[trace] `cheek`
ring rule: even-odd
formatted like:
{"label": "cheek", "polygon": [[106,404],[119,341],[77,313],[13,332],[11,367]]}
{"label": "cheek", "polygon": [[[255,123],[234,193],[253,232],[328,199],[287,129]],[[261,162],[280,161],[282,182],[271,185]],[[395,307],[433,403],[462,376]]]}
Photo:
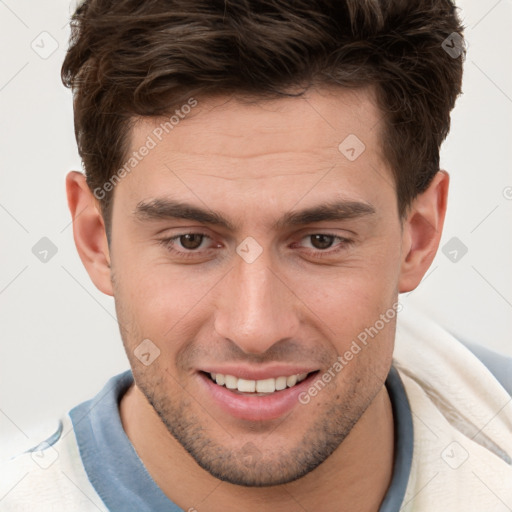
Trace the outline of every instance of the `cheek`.
{"label": "cheek", "polygon": [[395,246],[387,248],[381,246],[369,251],[344,265],[328,269],[324,268],[302,273],[299,279],[295,279],[294,286],[300,296],[305,298],[308,305],[324,319],[335,326],[334,331],[346,331],[349,326],[364,326],[372,324],[395,302],[397,296],[399,272],[400,268],[399,249]]}
{"label": "cheek", "polygon": [[352,342],[356,342],[355,352],[359,352],[357,345],[364,348],[375,344],[374,352],[386,353],[393,342],[395,321],[397,308],[396,304],[397,298],[393,288],[385,288],[354,281],[349,284],[345,283],[340,287],[331,288],[330,293],[324,293],[320,296],[314,296],[309,299],[314,306],[313,310],[324,322],[326,335],[331,341],[339,355],[351,349]]}
{"label": "cheek", "polygon": [[351,286],[347,286],[334,298],[326,298],[325,304],[317,306],[322,313],[330,307],[330,314],[326,317],[329,328],[331,343],[337,355],[340,366],[337,381],[341,390],[351,382],[366,389],[376,389],[385,380],[391,364],[394,345],[396,318],[399,307],[397,303],[397,296],[392,287],[370,281],[353,279]]}
{"label": "cheek", "polygon": [[333,269],[328,277],[306,273],[297,284],[301,287],[298,295],[307,297],[307,303],[322,321],[316,323],[323,331],[338,355],[346,355],[347,367],[346,376],[356,373],[361,366],[368,365],[381,376],[389,364],[393,350],[396,318],[399,307],[397,303],[398,298],[397,287],[400,265],[398,244],[386,244],[382,243],[366,253],[366,256],[353,261],[350,266]]}
{"label": "cheek", "polygon": [[135,258],[119,258],[115,263],[116,277],[115,298],[120,318],[130,326],[130,331],[139,337],[153,339],[163,351],[167,347],[176,348],[176,340],[185,340],[193,337],[195,329],[199,328],[201,320],[199,316],[207,301],[208,292],[219,278],[211,273],[200,272],[189,265],[186,270],[167,264]]}

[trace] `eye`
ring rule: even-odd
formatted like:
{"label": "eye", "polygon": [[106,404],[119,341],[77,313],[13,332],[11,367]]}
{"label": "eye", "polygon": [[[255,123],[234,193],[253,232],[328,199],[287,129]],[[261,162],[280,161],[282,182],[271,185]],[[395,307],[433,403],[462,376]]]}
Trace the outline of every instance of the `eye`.
{"label": "eye", "polygon": [[331,247],[336,237],[332,235],[326,234],[316,234],[312,235],[305,237],[310,239],[314,248],[323,250]]}
{"label": "eye", "polygon": [[[310,245],[313,249],[307,251],[309,255],[314,258],[324,258],[331,257],[347,249],[353,242],[352,240],[335,234],[327,233],[314,233],[306,236],[301,240],[310,240]],[[336,248],[332,250],[329,250],[337,239],[338,243]]]}
{"label": "eye", "polygon": [[186,233],[188,234],[183,234],[173,238],[178,240],[182,247],[188,250],[194,250],[200,247],[203,240],[206,235],[199,233]]}
{"label": "eye", "polygon": [[204,251],[199,251],[199,249],[203,248],[202,245],[205,239],[210,239],[210,237],[204,233],[198,232],[179,233],[177,235],[159,240],[159,243],[165,247],[169,252],[184,258],[191,258],[199,256]]}

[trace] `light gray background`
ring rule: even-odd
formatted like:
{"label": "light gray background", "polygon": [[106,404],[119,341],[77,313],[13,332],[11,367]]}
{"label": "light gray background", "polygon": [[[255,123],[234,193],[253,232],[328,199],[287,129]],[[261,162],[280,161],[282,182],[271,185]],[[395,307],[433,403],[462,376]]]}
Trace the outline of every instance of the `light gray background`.
{"label": "light gray background", "polygon": [[[67,45],[69,1],[0,0],[0,38],[1,42],[0,95],[1,120],[0,127],[0,234],[1,238],[0,287],[1,343],[0,366],[0,458],[38,443],[55,428],[57,418],[78,403],[93,396],[110,376],[129,368],[115,318],[113,299],[102,295],[91,282],[76,253],[65,195],[64,179],[68,170],[81,168],[74,141],[71,93],[60,83],[60,69]],[[400,298],[402,302],[415,304],[456,334],[512,356],[510,333],[512,326],[512,176],[509,168],[512,161],[512,76],[510,60],[512,44],[512,1],[461,0],[468,46],[463,91],[452,116],[452,131],[442,150],[442,166],[451,173],[450,199],[442,246],[456,236],[469,250],[454,263],[440,251],[419,289]],[[31,248],[43,237],[48,237],[57,247],[58,253],[45,264],[35,257]],[[47,55],[55,44],[59,46],[51,55]]]}

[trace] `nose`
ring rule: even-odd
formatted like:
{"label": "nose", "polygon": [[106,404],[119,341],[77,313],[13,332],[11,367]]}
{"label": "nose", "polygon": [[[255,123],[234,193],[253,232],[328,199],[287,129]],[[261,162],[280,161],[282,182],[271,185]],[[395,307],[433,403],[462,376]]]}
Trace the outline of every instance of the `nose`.
{"label": "nose", "polygon": [[246,353],[261,354],[282,340],[298,337],[300,323],[299,312],[300,301],[294,293],[293,288],[278,269],[269,251],[264,250],[255,260],[249,262],[235,254],[234,267],[222,281],[218,290],[218,300],[215,321],[215,327],[217,334],[231,341]]}

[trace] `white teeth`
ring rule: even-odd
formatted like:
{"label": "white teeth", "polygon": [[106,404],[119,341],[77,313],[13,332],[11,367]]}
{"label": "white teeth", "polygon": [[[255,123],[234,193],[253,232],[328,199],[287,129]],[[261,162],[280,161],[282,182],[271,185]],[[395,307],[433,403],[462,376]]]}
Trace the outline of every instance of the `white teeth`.
{"label": "white teeth", "polygon": [[254,380],[247,380],[239,378],[238,381],[238,390],[242,392],[255,392],[256,388],[256,381]]}
{"label": "white teeth", "polygon": [[257,392],[268,393],[273,393],[275,390],[275,379],[273,378],[268,378],[270,379],[258,380],[256,382],[256,390]]}
{"label": "white teeth", "polygon": [[237,389],[238,385],[238,379],[235,377],[231,375],[226,375],[225,378],[225,386],[229,389]]}
{"label": "white teeth", "polygon": [[282,390],[286,388],[287,382],[287,378],[283,376],[284,377],[279,377],[275,379],[275,389],[278,390]]}
{"label": "white teeth", "polygon": [[288,376],[281,376],[276,378],[272,378],[257,380],[251,380],[239,378],[232,375],[226,375],[218,373],[210,373],[211,378],[220,386],[224,386],[229,389],[247,393],[265,393],[269,394],[274,392],[283,390],[287,387],[292,387],[306,378],[308,374],[306,373]]}
{"label": "white teeth", "polygon": [[287,386],[290,387],[294,386],[297,382],[297,375],[293,375],[288,377],[287,378]]}

